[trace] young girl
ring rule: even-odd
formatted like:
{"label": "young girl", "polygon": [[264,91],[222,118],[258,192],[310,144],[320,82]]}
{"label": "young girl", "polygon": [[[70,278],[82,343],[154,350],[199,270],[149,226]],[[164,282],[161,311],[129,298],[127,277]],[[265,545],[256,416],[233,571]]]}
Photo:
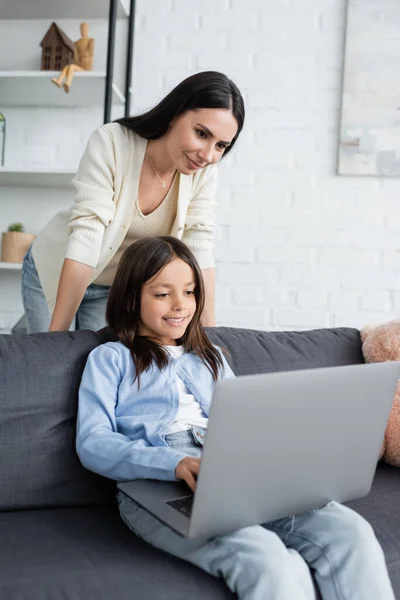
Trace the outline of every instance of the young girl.
{"label": "young girl", "polygon": [[[119,341],[103,344],[90,353],[83,375],[79,393],[77,451],[83,466],[116,481],[143,478],[165,480],[184,480],[194,492],[201,461],[202,446],[216,378],[235,377],[222,353],[210,343],[199,321],[204,304],[204,287],[200,269],[191,251],[180,241],[170,236],[140,240],[129,247],[122,256],[107,303],[107,320]],[[311,578],[307,570],[301,574],[295,567],[294,557],[298,552],[313,570],[324,600],[394,600],[383,554],[370,526],[359,514],[333,501],[323,508],[258,526],[247,527],[227,535],[218,536],[205,542],[182,538],[120,492],[118,499],[121,518],[135,534],[154,546],[197,565],[217,577],[223,577],[229,587],[242,600],[311,600],[314,596]]]}

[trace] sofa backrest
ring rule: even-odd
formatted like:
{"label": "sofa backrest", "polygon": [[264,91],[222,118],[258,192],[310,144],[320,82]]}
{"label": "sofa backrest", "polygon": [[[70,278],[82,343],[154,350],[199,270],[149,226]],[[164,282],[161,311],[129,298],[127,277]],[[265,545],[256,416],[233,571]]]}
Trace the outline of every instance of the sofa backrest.
{"label": "sofa backrest", "polygon": [[364,363],[361,347],[360,333],[357,329],[349,328],[340,328],[313,330],[309,331],[269,332],[235,328],[221,327],[206,330],[213,343],[228,350],[228,359],[236,375],[242,375],[271,372],[356,364]]}
{"label": "sofa backrest", "polygon": [[[115,502],[115,484],[84,469],[78,459],[75,449],[75,436],[78,390],[81,376],[88,354],[94,347],[113,338],[106,329],[96,333],[87,331],[36,334],[27,336],[0,336],[0,510],[9,510],[48,507],[103,505]],[[208,333],[213,342],[229,351],[228,359],[237,375],[283,370],[351,364],[363,362],[359,332],[353,329],[331,329],[302,332],[266,332],[222,327],[209,329]]]}
{"label": "sofa backrest", "polygon": [[74,332],[46,333],[22,336],[0,335],[0,510],[69,506],[80,506],[110,503],[114,498],[114,486],[111,482],[86,470],[81,466],[75,450],[75,437],[78,389],[81,375],[89,352],[104,340],[96,332],[82,331]]}

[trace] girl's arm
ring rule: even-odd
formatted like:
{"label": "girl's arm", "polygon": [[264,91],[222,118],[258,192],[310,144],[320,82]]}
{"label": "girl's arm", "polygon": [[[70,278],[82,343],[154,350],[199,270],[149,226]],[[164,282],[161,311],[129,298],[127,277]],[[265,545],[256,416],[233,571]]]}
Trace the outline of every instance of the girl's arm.
{"label": "girl's arm", "polygon": [[[82,464],[87,468],[108,478],[119,481],[146,478],[165,480],[176,480],[176,467],[186,455],[170,447],[151,447],[144,438],[133,440],[117,431],[115,411],[118,399],[118,390],[124,371],[123,358],[115,347],[106,344],[98,347],[90,353],[82,378],[79,393],[79,400],[76,449]],[[133,394],[132,402],[134,402],[134,388],[132,387]]]}

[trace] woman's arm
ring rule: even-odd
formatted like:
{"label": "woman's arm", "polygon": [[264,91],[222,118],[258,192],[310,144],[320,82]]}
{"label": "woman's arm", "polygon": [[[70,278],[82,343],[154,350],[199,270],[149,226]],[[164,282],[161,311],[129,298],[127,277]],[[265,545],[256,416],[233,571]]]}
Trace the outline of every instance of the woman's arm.
{"label": "woman's arm", "polygon": [[97,264],[100,254],[105,229],[113,219],[115,214],[114,191],[114,174],[116,169],[114,141],[107,128],[103,126],[92,133],[80,162],[77,174],[73,181],[76,192],[74,205],[71,211],[68,227],[69,241],[58,285],[56,302],[50,326],[50,331],[68,330],[91,280],[94,268]]}
{"label": "woman's arm", "polygon": [[57,331],[68,330],[82,300],[86,290],[90,282],[94,268],[71,259],[65,259],[63,264],[58,287],[56,302],[50,325],[49,331]]}
{"label": "woman's arm", "polygon": [[216,165],[207,168],[200,182],[197,186],[195,193],[188,206],[182,240],[193,252],[201,268],[205,285],[205,305],[201,319],[203,326],[215,326],[215,277],[214,248],[215,195],[217,187],[218,171]]}
{"label": "woman's arm", "polygon": [[215,268],[209,268],[207,269],[203,269],[202,272],[205,288],[205,304],[204,309],[201,316],[201,322],[204,327],[213,327],[216,325],[215,312]]}

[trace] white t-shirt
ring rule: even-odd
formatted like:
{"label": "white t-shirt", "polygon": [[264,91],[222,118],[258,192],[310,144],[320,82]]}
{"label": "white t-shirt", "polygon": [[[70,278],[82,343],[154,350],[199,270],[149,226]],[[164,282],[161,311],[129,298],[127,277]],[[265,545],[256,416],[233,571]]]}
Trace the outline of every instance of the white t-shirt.
{"label": "white t-shirt", "polygon": [[[167,433],[168,434],[189,430],[193,425],[207,429],[208,419],[196,400],[180,377],[177,375],[176,379],[177,383],[179,398],[179,407],[174,421],[171,425]],[[165,347],[173,358],[176,358],[182,355],[185,351],[183,346],[165,346]]]}

